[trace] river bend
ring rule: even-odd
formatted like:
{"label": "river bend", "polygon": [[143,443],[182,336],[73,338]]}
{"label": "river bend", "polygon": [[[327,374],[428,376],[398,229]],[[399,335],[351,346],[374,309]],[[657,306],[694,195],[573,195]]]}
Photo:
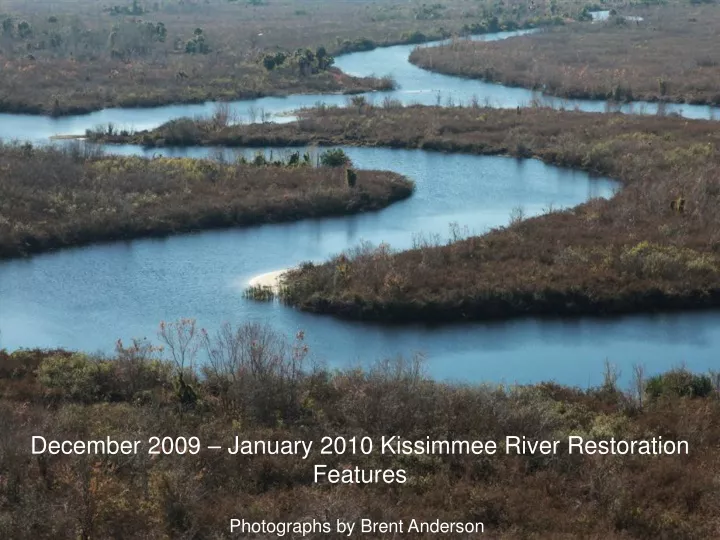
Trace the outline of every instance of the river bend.
{"label": "river bend", "polygon": [[[530,382],[553,379],[563,383],[583,386],[600,382],[605,359],[617,364],[627,379],[633,363],[645,363],[651,373],[685,363],[689,368],[701,371],[713,367],[720,344],[720,317],[714,312],[634,316],[602,320],[585,318],[571,321],[525,320],[435,327],[417,326],[394,327],[345,321],[302,313],[276,304],[255,303],[242,298],[242,290],[252,276],[308,260],[319,261],[363,241],[386,242],[399,249],[412,247],[418,233],[447,240],[451,222],[475,234],[507,223],[513,209],[520,207],[528,217],[553,208],[572,207],[593,197],[609,197],[618,186],[611,180],[549,166],[534,160],[374,148],[345,148],[359,168],[390,169],[415,179],[418,190],[412,198],[377,213],[151,239],[87,246],[0,263],[0,347],[60,346],[91,351],[110,351],[117,338],[154,337],[158,322],[190,315],[210,329],[225,321],[267,321],[288,334],[303,329],[315,358],[334,366],[362,364],[388,355],[422,353],[428,358],[428,372],[437,378],[467,381]],[[397,91],[368,95],[377,102],[388,96],[406,103],[447,104],[470,101],[474,96],[494,106],[513,107],[529,103],[534,94],[526,90],[431,73],[415,67],[406,60],[413,46],[397,46],[339,57],[336,64],[348,73],[362,75],[391,73],[401,85]],[[56,119],[23,115],[0,115],[0,138],[45,142],[55,134],[82,134],[88,128],[108,122],[137,129],[149,129],[175,117],[211,113],[213,104],[167,106],[151,109],[107,109],[93,114]],[[232,103],[236,112],[247,119],[252,109],[278,115],[319,102],[345,104],[346,96],[322,95],[263,99]],[[255,151],[193,148],[151,150],[156,153],[197,157]],[[690,118],[713,118],[716,108],[672,105],[669,109]],[[602,102],[550,100],[554,105],[600,112],[608,106]],[[654,113],[655,104],[626,105],[626,112]],[[142,154],[147,151],[135,146],[109,147],[110,152]],[[481,39],[503,39],[518,33],[502,33]]]}

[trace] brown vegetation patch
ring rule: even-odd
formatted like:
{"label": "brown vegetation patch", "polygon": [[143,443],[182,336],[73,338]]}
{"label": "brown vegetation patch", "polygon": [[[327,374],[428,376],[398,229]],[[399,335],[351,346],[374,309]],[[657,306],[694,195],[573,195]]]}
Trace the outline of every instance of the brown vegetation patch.
{"label": "brown vegetation patch", "polygon": [[358,171],[356,187],[348,187],[344,168],[279,165],[275,164],[221,163],[215,161],[171,158],[109,157],[86,155],[77,147],[63,150],[55,148],[42,149],[25,146],[0,146],[0,258],[17,256],[65,246],[85,244],[89,242],[161,235],[212,228],[286,221],[380,209],[412,194],[413,183],[394,173],[378,171]]}
{"label": "brown vegetation patch", "polygon": [[644,17],[643,21],[624,20],[619,14],[602,23],[568,25],[528,36],[493,42],[473,42],[461,40],[440,47],[418,48],[410,55],[410,61],[423,68],[448,74],[482,79],[540,90],[548,94],[569,98],[682,102],[697,104],[720,104],[720,59],[717,54],[717,32],[720,25],[720,8],[715,5],[673,5],[669,7],[656,7],[631,12]]}

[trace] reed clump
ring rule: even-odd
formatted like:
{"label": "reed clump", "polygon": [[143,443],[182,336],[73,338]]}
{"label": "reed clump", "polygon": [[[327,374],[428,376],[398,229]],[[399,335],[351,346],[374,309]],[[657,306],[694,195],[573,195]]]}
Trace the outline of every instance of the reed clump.
{"label": "reed clump", "polygon": [[246,288],[243,294],[245,298],[257,301],[267,302],[275,300],[277,296],[275,288],[271,286],[263,285],[255,285]]}

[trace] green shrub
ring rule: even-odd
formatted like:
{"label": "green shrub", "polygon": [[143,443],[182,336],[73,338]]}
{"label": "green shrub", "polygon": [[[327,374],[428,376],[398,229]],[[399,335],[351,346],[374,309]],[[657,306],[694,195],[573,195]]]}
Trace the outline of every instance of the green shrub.
{"label": "green shrub", "polygon": [[111,360],[93,357],[80,353],[51,355],[42,362],[37,371],[38,381],[47,391],[47,395],[52,398],[86,403],[135,400],[139,396],[169,386],[170,374],[168,364],[156,359],[143,357],[140,349],[124,348],[118,351],[119,356]]}
{"label": "green shrub", "polygon": [[88,402],[96,401],[103,398],[103,394],[107,391],[109,382],[112,377],[112,367],[109,362],[95,361],[85,354],[78,353],[68,356],[52,356],[41,363],[38,372],[38,381],[51,393],[67,399]]}
{"label": "green shrub", "polygon": [[[40,349],[20,349],[10,353],[3,349],[0,349],[0,379],[22,379],[33,375],[45,357],[47,356],[48,352]],[[63,354],[58,350],[57,355]]]}
{"label": "green shrub", "polygon": [[684,369],[675,370],[650,378],[647,382],[645,390],[647,398],[651,400],[657,399],[662,396],[673,397],[705,397],[712,393],[713,387],[710,377],[706,375],[696,375]]}
{"label": "green shrub", "polygon": [[401,39],[404,43],[413,44],[419,44],[428,41],[427,36],[423,33],[419,31],[415,31],[413,32],[406,32],[402,34]]}
{"label": "green shrub", "polygon": [[320,155],[320,162],[322,166],[331,167],[335,167],[350,166],[351,161],[348,155],[342,149],[338,148],[339,149],[331,149],[324,152]]}
{"label": "green shrub", "polygon": [[710,275],[717,272],[715,260],[706,254],[702,254],[690,249],[673,246],[666,246],[644,241],[630,247],[625,247],[618,260],[621,271],[630,273],[640,277],[650,277],[673,278],[691,273],[698,275]]}

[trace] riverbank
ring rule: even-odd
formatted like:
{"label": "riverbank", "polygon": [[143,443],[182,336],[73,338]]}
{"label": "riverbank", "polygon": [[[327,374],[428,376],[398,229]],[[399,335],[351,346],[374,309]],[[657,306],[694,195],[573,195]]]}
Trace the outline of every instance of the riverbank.
{"label": "riverbank", "polygon": [[167,235],[216,228],[253,225],[318,217],[345,215],[381,209],[412,194],[414,186],[411,181],[394,173],[379,171],[357,171],[356,187],[348,187],[345,169],[284,163],[222,163],[206,160],[101,156],[92,149],[76,145],[65,148],[35,148],[30,145],[0,145],[0,258],[16,257],[95,242]]}
{"label": "riverbank", "polygon": [[[220,334],[202,332],[192,319],[162,325],[160,334],[190,336],[188,350],[203,370],[188,368],[181,380],[168,344],[163,352],[146,342],[119,344],[116,353],[106,358],[66,351],[21,350],[10,354],[0,349],[0,420],[3,426],[3,475],[0,496],[15,502],[6,506],[0,527],[3,537],[20,540],[90,536],[134,538],[192,535],[202,537],[224,528],[240,506],[247,521],[331,521],[371,515],[382,521],[410,520],[421,515],[448,521],[483,522],[487,532],[505,538],[708,538],[718,528],[715,449],[720,442],[717,419],[720,414],[716,376],[677,370],[663,374],[645,373],[640,369],[631,389],[619,388],[610,365],[602,385],[585,389],[561,386],[552,382],[523,386],[449,384],[429,379],[418,361],[397,359],[368,367],[329,371],[311,367],[302,332],[292,340],[258,324],[224,328]],[[39,453],[28,460],[28,445],[34,435],[48,441],[80,441],[76,450],[91,441],[141,441],[130,464],[126,455],[47,454],[39,439],[34,440]],[[387,433],[424,445],[429,441],[482,441],[484,450],[480,455],[462,452],[397,453],[379,448]],[[302,441],[313,444],[308,455],[233,454],[236,436],[245,441]],[[406,481],[331,484],[324,478],[313,481],[316,466],[347,471],[389,470]],[[655,441],[661,452],[600,454],[569,449],[570,436],[592,443]],[[338,441],[363,440],[363,452],[320,454],[323,436]],[[554,452],[516,451],[512,437],[532,443],[558,441]],[[148,457],[152,435],[178,445],[175,452]],[[689,453],[669,451],[686,443]],[[83,497],[88,485],[94,486],[91,498]],[[243,419],[242,434],[238,433],[238,416]]]}
{"label": "riverbank", "polygon": [[352,109],[326,108],[302,111],[300,121],[287,124],[244,125],[214,130],[203,123],[178,120],[153,131],[116,139],[123,142],[258,146],[323,144],[328,145],[351,144],[417,148],[483,154],[504,154],[522,158],[535,157],[552,164],[581,169],[621,180],[626,187],[610,200],[595,200],[563,213],[551,209],[543,216],[524,221],[521,208],[508,218],[509,226],[478,237],[467,237],[444,246],[428,243],[410,251],[395,252],[385,246],[289,272],[282,295],[286,302],[309,311],[357,319],[399,322],[505,318],[531,315],[574,316],[581,314],[609,314],[714,307],[720,306],[720,261],[716,252],[720,220],[714,210],[720,191],[715,188],[720,162],[717,151],[720,140],[714,122],[674,118],[584,113],[535,108],[506,111],[477,107],[374,107],[366,104]]}
{"label": "riverbank", "polygon": [[670,5],[641,9],[642,21],[623,20],[622,15],[611,16],[609,20],[588,25],[568,25],[539,33],[496,42],[457,40],[442,46],[417,48],[410,56],[410,62],[424,69],[445,74],[473,78],[536,90],[549,95],[572,99],[612,100],[618,102],[640,101],[720,105],[720,65],[715,59],[717,29],[720,24],[720,11],[715,5]]}
{"label": "riverbank", "polygon": [[262,301],[269,301],[278,297],[285,281],[285,276],[290,269],[282,269],[284,270],[273,271],[261,274],[250,279],[244,291],[245,298]]}

